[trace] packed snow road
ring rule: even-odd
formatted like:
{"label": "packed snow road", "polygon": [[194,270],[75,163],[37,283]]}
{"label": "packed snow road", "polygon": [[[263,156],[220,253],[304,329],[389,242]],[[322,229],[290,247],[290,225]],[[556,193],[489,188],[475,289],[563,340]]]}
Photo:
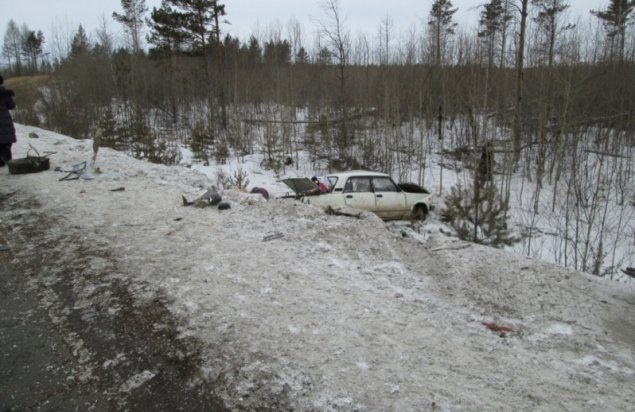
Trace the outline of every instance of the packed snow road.
{"label": "packed snow road", "polygon": [[[28,286],[38,291],[40,301],[81,367],[74,371],[74,382],[108,381],[107,395],[121,410],[132,409],[138,397],[163,393],[176,404],[195,398],[186,410],[206,410],[211,404],[233,410],[518,410],[629,410],[635,398],[635,291],[629,287],[487,248],[460,242],[439,234],[433,221],[417,231],[404,224],[382,222],[373,215],[362,214],[361,219],[326,215],[320,210],[289,199],[271,199],[230,190],[221,193],[232,209],[182,207],[181,195],[196,197],[212,184],[207,177],[183,167],[167,167],[140,162],[110,150],[100,150],[98,164],[102,173],[71,181],[58,181],[64,174],[54,171],[16,176],[0,171],[2,198],[0,224],[16,264],[24,264]],[[29,143],[37,144],[39,152],[52,151],[51,164],[65,169],[91,157],[93,144],[38,130],[38,141],[27,139],[29,128],[20,127],[16,154]]]}
{"label": "packed snow road", "polygon": [[[96,248],[84,243],[85,238],[72,227],[66,227],[62,233],[63,224],[50,214],[42,211],[37,199],[31,193],[7,191],[6,185],[0,192],[0,243],[3,247],[0,257],[0,411],[102,411],[125,410],[224,410],[221,402],[198,377],[198,345],[175,338],[174,318],[167,310],[163,297],[157,296],[153,301],[139,302],[131,294],[131,282],[116,275],[115,259],[108,259],[108,247]],[[153,330],[153,320],[167,324],[164,331]],[[106,262],[95,268],[95,261]]]}

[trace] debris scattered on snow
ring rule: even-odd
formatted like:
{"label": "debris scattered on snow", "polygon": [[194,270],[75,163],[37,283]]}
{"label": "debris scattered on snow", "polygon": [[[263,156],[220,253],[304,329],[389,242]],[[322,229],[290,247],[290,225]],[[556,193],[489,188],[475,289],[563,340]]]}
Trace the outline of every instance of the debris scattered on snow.
{"label": "debris scattered on snow", "polygon": [[262,240],[266,242],[271,240],[283,238],[282,237],[285,235],[281,233],[275,233],[273,234],[272,234],[264,236]]}
{"label": "debris scattered on snow", "polygon": [[492,322],[480,322],[490,330],[496,332],[513,332],[513,330],[511,327],[494,323]]}
{"label": "debris scattered on snow", "polygon": [[148,370],[142,372],[131,377],[125,382],[121,385],[120,390],[122,392],[129,392],[140,387],[150,380],[156,376],[156,373],[152,372]]}

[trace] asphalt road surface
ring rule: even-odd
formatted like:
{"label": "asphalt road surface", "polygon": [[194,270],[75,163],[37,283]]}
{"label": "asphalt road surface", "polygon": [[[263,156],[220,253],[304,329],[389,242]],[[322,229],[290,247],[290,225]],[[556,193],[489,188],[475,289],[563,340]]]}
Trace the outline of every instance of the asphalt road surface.
{"label": "asphalt road surface", "polygon": [[65,342],[63,337],[54,326],[46,311],[40,307],[39,300],[34,290],[28,290],[19,269],[8,262],[9,251],[0,251],[0,411],[55,410],[88,410],[103,411],[108,410],[108,402],[93,385],[78,385],[72,372],[78,369],[78,362]]}
{"label": "asphalt road surface", "polygon": [[[109,250],[80,245],[82,240],[51,237],[49,229],[57,223],[41,214],[36,200],[21,198],[20,193],[0,193],[0,412],[21,411],[220,411],[228,410],[214,393],[213,384],[200,378],[199,357],[200,343],[179,337],[177,328],[178,322],[168,310],[165,298],[158,295],[144,303],[135,300],[129,288],[139,288],[113,275],[107,263],[97,277],[86,263],[84,256],[97,253],[108,263]],[[96,288],[93,297],[80,296],[87,286]],[[64,258],[58,253],[60,242],[71,242],[64,249]],[[77,244],[76,251],[67,251]],[[21,213],[13,212],[19,205]]]}

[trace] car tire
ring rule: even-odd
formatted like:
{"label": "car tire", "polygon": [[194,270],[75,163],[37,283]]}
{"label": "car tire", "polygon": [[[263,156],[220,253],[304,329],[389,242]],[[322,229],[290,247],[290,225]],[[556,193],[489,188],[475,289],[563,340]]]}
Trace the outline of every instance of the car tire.
{"label": "car tire", "polygon": [[425,221],[427,217],[428,213],[428,209],[426,205],[421,205],[421,204],[416,206],[413,212],[413,215],[414,219],[421,221]]}

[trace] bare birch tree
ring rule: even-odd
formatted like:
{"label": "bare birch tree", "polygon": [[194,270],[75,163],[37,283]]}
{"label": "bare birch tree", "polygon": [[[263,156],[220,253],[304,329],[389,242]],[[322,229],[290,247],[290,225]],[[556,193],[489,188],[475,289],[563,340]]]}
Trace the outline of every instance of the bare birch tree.
{"label": "bare birch tree", "polygon": [[520,158],[522,131],[522,127],[524,88],[524,77],[525,43],[529,0],[521,0],[520,13],[520,26],[518,36],[518,42],[516,54],[516,81],[514,119],[513,130],[513,143],[514,163],[518,162]]}
{"label": "bare birch tree", "polygon": [[344,20],[339,5],[339,0],[323,0],[321,5],[327,16],[327,20],[321,22],[321,28],[320,33],[326,40],[329,49],[336,61],[338,82],[339,82],[338,98],[339,114],[341,122],[341,126],[338,132],[338,146],[340,153],[340,157],[347,158],[350,141],[348,116],[347,93],[347,74],[351,44],[350,32],[346,29]]}

